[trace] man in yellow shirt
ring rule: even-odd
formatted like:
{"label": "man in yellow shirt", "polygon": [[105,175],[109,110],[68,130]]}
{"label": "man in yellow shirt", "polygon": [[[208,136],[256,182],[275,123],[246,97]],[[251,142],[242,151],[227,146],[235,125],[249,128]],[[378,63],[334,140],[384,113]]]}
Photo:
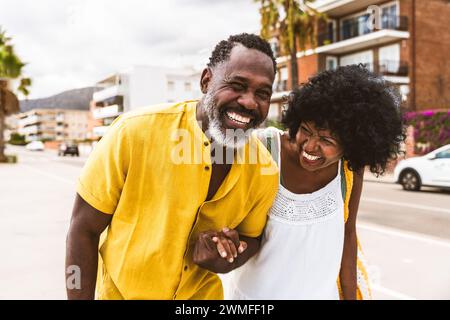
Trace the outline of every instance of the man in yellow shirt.
{"label": "man in yellow shirt", "polygon": [[[269,44],[256,35],[239,34],[219,43],[213,51],[207,68],[202,73],[200,84],[204,95],[201,100],[151,106],[127,113],[116,119],[89,157],[80,177],[67,241],[66,263],[67,293],[69,299],[197,299],[223,299],[223,290],[217,272],[227,272],[245,263],[258,249],[260,236],[266,221],[266,215],[275,196],[278,183],[277,171],[264,171],[266,165],[273,165],[269,153],[254,136],[246,133],[261,124],[268,114],[276,64]],[[219,234],[232,238],[237,248],[242,240],[246,250],[227,261],[216,252],[217,258],[213,264],[196,247],[195,242],[216,236],[224,227],[232,229]],[[73,276],[80,276],[78,285],[69,284]],[[258,155],[257,161],[249,161],[255,149]]]}

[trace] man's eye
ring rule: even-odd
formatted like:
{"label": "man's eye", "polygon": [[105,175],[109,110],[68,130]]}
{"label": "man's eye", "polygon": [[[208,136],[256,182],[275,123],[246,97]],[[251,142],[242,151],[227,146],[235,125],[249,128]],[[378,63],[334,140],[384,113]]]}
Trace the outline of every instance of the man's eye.
{"label": "man's eye", "polygon": [[263,91],[264,92],[259,92],[258,95],[260,98],[266,100],[266,99],[270,99],[271,95],[270,93]]}
{"label": "man's eye", "polygon": [[231,87],[235,90],[239,90],[240,91],[245,89],[244,85],[243,85],[239,83],[231,83]]}

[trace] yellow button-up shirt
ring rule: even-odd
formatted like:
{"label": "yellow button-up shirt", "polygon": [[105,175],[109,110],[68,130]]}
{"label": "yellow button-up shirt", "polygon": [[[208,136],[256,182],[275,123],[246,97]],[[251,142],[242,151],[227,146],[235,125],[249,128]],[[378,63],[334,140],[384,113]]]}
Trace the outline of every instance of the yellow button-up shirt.
{"label": "yellow button-up shirt", "polygon": [[122,115],[111,126],[106,134],[98,143],[87,161],[78,181],[77,191],[82,198],[97,210],[114,216],[100,247],[100,270],[95,293],[98,299],[223,299],[223,291],[220,279],[217,275],[195,265],[192,259],[193,246],[200,232],[208,230],[219,230],[225,227],[236,229],[241,235],[256,237],[261,234],[266,221],[266,215],[274,199],[278,186],[278,172],[268,152],[253,135],[243,150],[248,157],[252,149],[258,152],[258,162],[248,158],[234,163],[218,191],[210,201],[205,201],[211,176],[211,146],[196,120],[196,100],[181,103],[152,106]]}

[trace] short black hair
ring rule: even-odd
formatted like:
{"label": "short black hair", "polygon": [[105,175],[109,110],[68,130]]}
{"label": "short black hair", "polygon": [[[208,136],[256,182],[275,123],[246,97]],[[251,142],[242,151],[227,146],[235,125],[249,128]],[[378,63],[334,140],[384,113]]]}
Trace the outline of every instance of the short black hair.
{"label": "short black hair", "polygon": [[313,77],[304,85],[292,91],[288,104],[288,107],[283,116],[282,124],[289,130],[289,135],[291,139],[295,138],[301,122],[313,122],[317,128],[328,129],[337,136],[344,150],[343,158],[348,161],[351,170],[358,171],[368,166],[371,172],[378,175],[384,173],[389,160],[396,159],[401,152],[401,146],[406,137],[400,95],[395,86],[367,69],[363,64],[339,67],[335,70],[325,71]]}
{"label": "short black hair", "polygon": [[254,49],[259,51],[265,54],[270,57],[273,63],[274,72],[275,74],[277,70],[277,66],[275,58],[273,52],[269,43],[258,35],[245,33],[235,35],[231,35],[227,40],[223,40],[218,43],[215,47],[209,59],[208,67],[213,67],[229,59],[231,52],[233,48],[236,44],[240,44],[250,49]]}

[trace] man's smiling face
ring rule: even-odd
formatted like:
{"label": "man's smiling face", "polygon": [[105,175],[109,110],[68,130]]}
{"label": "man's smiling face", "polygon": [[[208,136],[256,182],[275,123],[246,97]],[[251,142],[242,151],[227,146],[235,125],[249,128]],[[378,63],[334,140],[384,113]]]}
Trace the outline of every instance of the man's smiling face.
{"label": "man's smiling face", "polygon": [[[266,54],[254,49],[249,49],[241,45],[236,45],[232,50],[229,59],[212,69],[206,69],[203,73],[201,83],[205,95],[202,101],[203,109],[207,116],[208,130],[214,140],[229,147],[236,147],[227,144],[225,137],[228,130],[235,130],[239,129],[245,131],[256,127],[262,123],[267,116],[269,109],[273,83],[275,74],[272,60]],[[246,141],[239,141],[238,145],[242,145]]]}

